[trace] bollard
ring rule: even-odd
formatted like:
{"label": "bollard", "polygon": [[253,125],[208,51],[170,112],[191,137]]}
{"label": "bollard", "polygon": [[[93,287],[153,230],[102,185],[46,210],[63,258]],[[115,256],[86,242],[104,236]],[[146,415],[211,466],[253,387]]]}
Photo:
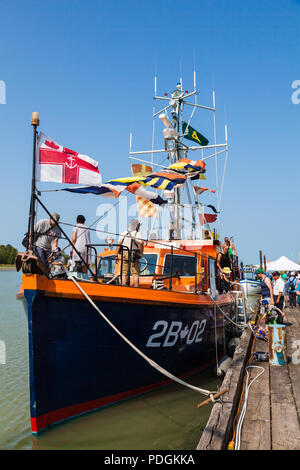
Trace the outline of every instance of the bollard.
{"label": "bollard", "polygon": [[270,365],[279,366],[286,365],[287,363],[286,330],[286,325],[276,324],[272,325],[268,324],[269,338],[269,361]]}

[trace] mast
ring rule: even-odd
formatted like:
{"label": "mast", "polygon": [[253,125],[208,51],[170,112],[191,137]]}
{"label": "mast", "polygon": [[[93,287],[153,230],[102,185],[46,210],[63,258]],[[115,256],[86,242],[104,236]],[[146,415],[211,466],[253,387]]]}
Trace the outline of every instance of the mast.
{"label": "mast", "polygon": [[[171,95],[173,100],[176,102],[172,105],[174,109],[171,113],[172,115],[173,125],[179,137],[180,127],[179,122],[181,107],[181,99],[183,95],[181,83],[178,83],[176,88]],[[176,232],[178,239],[181,239],[181,209],[180,205],[181,201],[181,192],[180,188],[175,188],[174,211],[174,228]],[[179,140],[175,140],[174,145],[170,152],[173,156],[173,160],[172,163],[175,163],[180,160],[181,148]]]}
{"label": "mast", "polygon": [[35,217],[36,195],[36,149],[37,133],[38,135],[37,128],[39,125],[39,112],[32,112],[31,124],[33,127],[33,156],[32,177],[31,200],[30,206],[29,225],[29,231],[30,235],[29,242],[29,246],[27,246],[27,250],[30,247],[33,251],[34,245],[34,221]]}
{"label": "mast", "polygon": [[[153,120],[158,116],[165,126],[163,130],[164,140],[164,149],[154,149],[154,125],[153,123],[152,150],[140,151],[132,151],[131,140],[130,136],[130,147],[129,158],[144,163],[167,169],[167,167],[154,162],[154,156],[167,152],[171,163],[173,164],[186,157],[189,150],[201,150],[202,154],[202,160],[206,160],[215,157],[216,173],[216,182],[218,187],[218,172],[217,157],[226,152],[226,161],[228,152],[227,127],[225,130],[225,144],[216,144],[215,116],[215,96],[213,92],[213,106],[205,106],[197,103],[197,97],[198,92],[196,88],[196,73],[194,70],[194,89],[191,93],[182,91],[182,77],[174,90],[169,97],[166,92],[163,96],[157,96],[157,78],[155,75],[154,84],[154,99],[166,101],[164,105],[161,109],[157,111],[153,107]],[[213,113],[213,118],[214,142],[209,145],[194,145],[188,146],[182,142],[184,136],[181,121],[184,106],[193,107],[192,113],[188,121],[186,128],[188,128],[196,110],[208,111]],[[173,196],[166,196],[173,209],[172,228],[169,233],[174,232],[175,238],[181,239],[182,235],[182,225],[181,225],[183,206],[183,188],[175,187]],[[187,194],[192,213],[192,238],[196,237],[196,215],[200,208],[203,213],[203,205],[199,202],[196,193],[192,194],[195,198],[195,204],[191,204],[188,183],[193,191],[192,180],[186,180]],[[219,188],[217,188],[217,206],[219,211],[220,207]],[[151,162],[141,158],[142,155],[151,155]],[[210,149],[215,151],[211,154],[203,156],[204,151],[209,152]],[[194,104],[186,99],[193,96],[195,100]],[[171,122],[168,117],[168,109],[171,115]],[[225,168],[224,167],[223,178],[224,179]]]}

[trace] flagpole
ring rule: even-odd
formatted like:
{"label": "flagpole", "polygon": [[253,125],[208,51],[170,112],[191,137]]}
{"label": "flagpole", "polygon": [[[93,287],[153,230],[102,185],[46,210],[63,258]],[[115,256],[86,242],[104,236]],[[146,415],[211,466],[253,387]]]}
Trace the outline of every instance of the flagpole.
{"label": "flagpole", "polygon": [[27,249],[30,247],[33,251],[34,243],[34,226],[35,212],[36,182],[36,151],[37,133],[38,135],[37,128],[39,125],[39,112],[32,112],[31,124],[33,127],[33,157],[32,178],[31,201],[30,207],[30,211],[29,224],[30,228],[29,233],[30,233],[29,246]]}

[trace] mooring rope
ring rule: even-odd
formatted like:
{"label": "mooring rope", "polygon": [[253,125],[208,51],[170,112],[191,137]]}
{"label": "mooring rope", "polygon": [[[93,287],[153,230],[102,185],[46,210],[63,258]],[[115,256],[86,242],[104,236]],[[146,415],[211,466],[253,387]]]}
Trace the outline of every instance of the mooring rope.
{"label": "mooring rope", "polygon": [[214,392],[194,386],[180,379],[169,372],[160,366],[154,361],[152,360],[141,351],[116,328],[113,324],[104,314],[97,306],[89,296],[79,284],[71,274],[69,277],[74,283],[84,296],[94,308],[109,325],[116,331],[118,335],[144,359],[154,368],[167,377],[176,382],[180,384],[193,390],[203,394],[206,396],[212,397],[216,392]]}
{"label": "mooring rope", "polygon": [[248,325],[243,323],[239,324],[233,321],[217,303],[210,294],[206,293],[204,294],[208,295],[221,312],[224,317],[228,319],[231,323],[240,328],[243,329],[249,326]]}

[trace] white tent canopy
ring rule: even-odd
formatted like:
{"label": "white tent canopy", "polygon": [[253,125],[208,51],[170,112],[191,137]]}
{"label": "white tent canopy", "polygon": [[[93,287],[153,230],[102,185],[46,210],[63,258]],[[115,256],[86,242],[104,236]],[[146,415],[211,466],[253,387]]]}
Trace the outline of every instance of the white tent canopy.
{"label": "white tent canopy", "polygon": [[300,271],[300,265],[295,263],[284,256],[281,256],[280,258],[275,261],[270,262],[266,264],[267,271]]}

